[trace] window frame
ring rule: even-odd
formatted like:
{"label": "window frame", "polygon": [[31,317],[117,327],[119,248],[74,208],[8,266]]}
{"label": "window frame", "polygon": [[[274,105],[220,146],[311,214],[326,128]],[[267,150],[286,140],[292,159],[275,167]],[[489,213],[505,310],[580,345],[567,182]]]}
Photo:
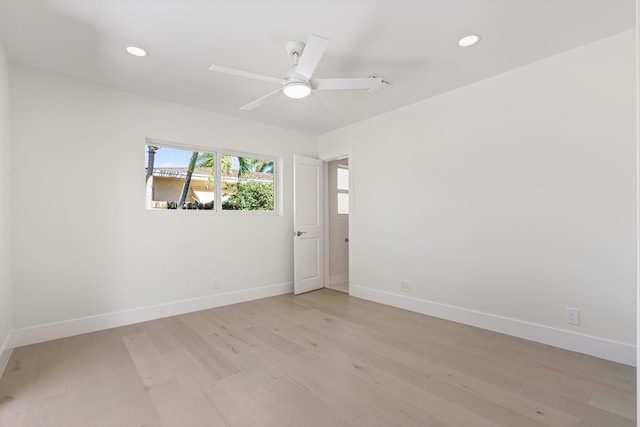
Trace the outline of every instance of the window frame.
{"label": "window frame", "polygon": [[[153,138],[146,138],[144,147],[152,145],[186,151],[197,151],[201,153],[206,153],[214,155],[215,162],[214,177],[214,209],[209,210],[195,209],[157,209],[145,207],[145,212],[158,212],[171,211],[174,216],[178,211],[188,215],[204,213],[206,215],[253,215],[282,216],[282,196],[281,192],[282,168],[282,157],[267,155],[254,152],[247,152],[224,148],[212,147],[207,147],[199,145],[167,141]],[[265,210],[240,210],[222,209],[222,155],[225,155],[270,161],[273,162],[273,197],[274,209],[269,211]]]}
{"label": "window frame", "polygon": [[[336,202],[336,215],[350,215],[350,170],[349,165],[338,164],[336,167]],[[343,189],[339,188],[339,180],[338,176],[341,170],[345,170],[347,173],[347,189]],[[339,210],[340,205],[339,198],[339,194],[347,194],[347,202],[346,204],[347,212],[342,214]]]}

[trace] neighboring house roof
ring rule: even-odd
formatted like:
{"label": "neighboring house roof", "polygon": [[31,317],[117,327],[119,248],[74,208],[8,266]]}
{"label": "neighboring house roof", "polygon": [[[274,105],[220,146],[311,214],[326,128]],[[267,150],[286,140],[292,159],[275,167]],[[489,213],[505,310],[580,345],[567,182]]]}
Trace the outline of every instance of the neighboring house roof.
{"label": "neighboring house roof", "polygon": [[[188,168],[154,168],[153,175],[154,176],[183,179],[186,178]],[[265,181],[273,182],[274,178],[274,173],[251,172],[242,178],[247,179]],[[208,179],[211,172],[211,168],[202,167],[200,168],[195,168],[192,175],[192,179]],[[223,173],[223,180],[237,180],[238,174],[238,169],[232,169],[230,174]]]}

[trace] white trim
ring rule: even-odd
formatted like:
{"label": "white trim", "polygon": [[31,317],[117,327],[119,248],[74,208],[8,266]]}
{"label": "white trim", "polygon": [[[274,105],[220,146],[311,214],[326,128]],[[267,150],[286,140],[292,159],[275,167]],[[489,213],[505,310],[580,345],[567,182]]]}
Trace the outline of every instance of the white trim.
{"label": "white trim", "polygon": [[636,347],[632,345],[537,324],[515,319],[416,298],[358,286],[350,286],[350,295],[364,299],[424,314],[517,337],[593,356],[636,367]]}
{"label": "white trim", "polygon": [[8,363],[13,350],[12,339],[12,331],[9,332],[4,342],[0,348],[0,377],[2,376],[6,367]]}
{"label": "white trim", "polygon": [[[325,209],[324,210],[324,222],[325,224],[323,232],[325,243],[324,257],[325,261],[323,264],[324,278],[324,287],[330,288],[331,284],[329,280],[330,267],[329,262],[329,227],[326,225],[329,223],[328,182],[328,163],[334,160],[347,159],[349,171],[349,189],[350,194],[349,199],[348,236],[349,242],[353,242],[353,198],[351,194],[353,187],[353,160],[352,149],[350,148],[343,151],[342,150],[335,152],[318,156],[323,162],[324,182],[323,197]],[[350,282],[353,269],[352,264],[354,258],[351,243],[348,247],[348,254],[349,258],[348,267],[348,276],[347,281]]]}
{"label": "white trim", "polygon": [[13,330],[11,345],[15,347],[33,344],[66,337],[137,323],[217,307],[279,295],[293,292],[293,283],[288,282],[268,286],[213,295],[132,309],[73,319],[23,328]]}
{"label": "white trim", "polygon": [[322,213],[324,221],[324,226],[322,231],[323,235],[323,239],[325,243],[323,257],[323,275],[324,273],[323,286],[326,288],[330,288],[331,284],[330,279],[330,234],[329,194],[329,184],[328,186],[329,172],[328,174],[330,160],[323,160],[323,191],[322,189],[323,205],[324,208]]}

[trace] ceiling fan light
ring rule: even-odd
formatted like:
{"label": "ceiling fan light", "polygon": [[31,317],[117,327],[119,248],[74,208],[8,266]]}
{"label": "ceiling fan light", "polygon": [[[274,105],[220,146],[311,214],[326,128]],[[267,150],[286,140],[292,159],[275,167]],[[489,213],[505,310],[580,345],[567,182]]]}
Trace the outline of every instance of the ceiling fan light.
{"label": "ceiling fan light", "polygon": [[303,82],[293,82],[285,85],[283,89],[284,94],[289,97],[294,99],[298,99],[303,98],[309,95],[311,91],[310,87],[307,83]]}

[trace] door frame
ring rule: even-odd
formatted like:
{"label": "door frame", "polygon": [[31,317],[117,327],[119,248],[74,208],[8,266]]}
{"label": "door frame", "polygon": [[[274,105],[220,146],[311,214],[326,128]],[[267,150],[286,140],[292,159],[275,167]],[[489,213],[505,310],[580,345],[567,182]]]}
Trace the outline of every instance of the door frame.
{"label": "door frame", "polygon": [[328,163],[333,160],[348,159],[349,171],[349,204],[348,227],[348,237],[349,241],[348,252],[349,260],[348,265],[349,295],[352,295],[352,288],[353,284],[352,277],[353,249],[352,251],[353,233],[353,159],[351,150],[345,150],[317,157],[323,161],[323,196],[324,210],[323,214],[324,218],[323,237],[325,243],[323,250],[324,261],[323,264],[324,275],[323,279],[325,288],[329,288],[330,272],[330,265],[329,222],[329,206]]}

